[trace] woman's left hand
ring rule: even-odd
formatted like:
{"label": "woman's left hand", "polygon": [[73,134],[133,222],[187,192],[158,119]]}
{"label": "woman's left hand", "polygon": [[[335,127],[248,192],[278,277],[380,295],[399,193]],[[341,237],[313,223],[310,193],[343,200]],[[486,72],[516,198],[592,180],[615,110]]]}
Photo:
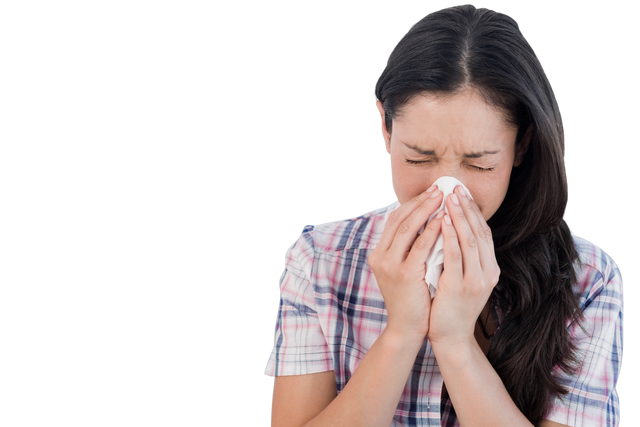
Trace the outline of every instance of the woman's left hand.
{"label": "woman's left hand", "polygon": [[[474,201],[467,197],[463,188],[459,185],[446,201],[449,214],[441,223],[444,243],[444,269],[438,283],[438,288],[432,303],[428,338],[434,346],[455,346],[459,344],[475,342],[474,331],[476,322],[499,279],[500,271],[496,260],[491,231],[478,207]],[[452,223],[447,222],[448,216]]]}

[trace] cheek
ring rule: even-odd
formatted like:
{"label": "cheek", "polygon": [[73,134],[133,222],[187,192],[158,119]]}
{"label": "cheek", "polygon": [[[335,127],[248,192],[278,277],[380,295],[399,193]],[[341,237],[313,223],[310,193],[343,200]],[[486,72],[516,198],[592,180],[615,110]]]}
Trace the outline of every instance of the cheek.
{"label": "cheek", "polygon": [[485,220],[488,220],[498,209],[502,203],[506,194],[509,182],[508,179],[495,180],[491,180],[480,185],[476,184],[471,187],[468,187]]}

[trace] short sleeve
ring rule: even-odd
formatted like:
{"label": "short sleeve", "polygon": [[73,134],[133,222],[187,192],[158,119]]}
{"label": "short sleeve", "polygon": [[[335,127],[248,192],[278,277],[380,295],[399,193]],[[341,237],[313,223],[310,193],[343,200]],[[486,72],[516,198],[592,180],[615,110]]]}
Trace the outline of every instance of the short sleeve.
{"label": "short sleeve", "polygon": [[579,371],[575,376],[565,376],[561,378],[562,383],[570,392],[562,398],[556,398],[551,411],[546,419],[573,427],[618,426],[620,414],[618,396],[615,389],[619,373],[622,354],[622,325],[623,315],[622,280],[618,269],[609,258],[608,268],[602,273],[596,269],[592,270],[591,280],[593,284],[580,299],[584,314],[584,331],[579,327],[573,326],[573,336],[579,348],[578,356],[581,364]]}
{"label": "short sleeve", "polygon": [[313,226],[307,226],[300,237],[288,250],[286,256],[286,266],[280,280],[280,300],[275,333],[274,346],[264,373],[271,376],[297,375],[328,371],[332,370],[331,355],[319,320],[315,294],[311,279],[314,259],[313,232]]}

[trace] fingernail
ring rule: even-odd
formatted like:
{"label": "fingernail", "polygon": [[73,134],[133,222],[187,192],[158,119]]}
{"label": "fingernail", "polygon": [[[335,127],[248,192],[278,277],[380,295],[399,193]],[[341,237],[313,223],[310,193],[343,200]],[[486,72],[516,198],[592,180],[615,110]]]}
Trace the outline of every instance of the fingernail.
{"label": "fingernail", "polygon": [[456,189],[457,193],[461,196],[463,197],[467,197],[467,195],[465,191],[462,186],[458,186]]}
{"label": "fingernail", "polygon": [[449,215],[446,215],[444,218],[446,223],[449,225],[452,225],[451,219]]}
{"label": "fingernail", "polygon": [[440,190],[435,190],[437,191],[434,191],[430,197],[430,198],[434,198],[438,196],[440,194]]}
{"label": "fingernail", "polygon": [[454,204],[459,205],[460,205],[459,200],[456,194],[452,193],[449,197],[450,197]]}
{"label": "fingernail", "polygon": [[442,210],[439,212],[438,213],[435,218],[437,219],[441,219],[445,214],[445,212],[446,211]]}
{"label": "fingernail", "polygon": [[428,193],[434,190],[437,186],[434,184],[427,190],[425,191]]}

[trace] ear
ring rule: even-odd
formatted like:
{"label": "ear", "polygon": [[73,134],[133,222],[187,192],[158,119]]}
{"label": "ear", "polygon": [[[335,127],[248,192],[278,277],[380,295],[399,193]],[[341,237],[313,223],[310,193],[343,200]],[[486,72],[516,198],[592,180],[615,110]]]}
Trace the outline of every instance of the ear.
{"label": "ear", "polygon": [[521,165],[525,154],[529,146],[533,129],[532,125],[530,125],[517,146],[513,167],[517,167]]}
{"label": "ear", "polygon": [[387,130],[385,119],[385,113],[383,107],[383,105],[381,101],[377,101],[376,104],[377,107],[381,116],[383,139],[384,137],[387,152],[390,153],[390,135],[388,131]]}

